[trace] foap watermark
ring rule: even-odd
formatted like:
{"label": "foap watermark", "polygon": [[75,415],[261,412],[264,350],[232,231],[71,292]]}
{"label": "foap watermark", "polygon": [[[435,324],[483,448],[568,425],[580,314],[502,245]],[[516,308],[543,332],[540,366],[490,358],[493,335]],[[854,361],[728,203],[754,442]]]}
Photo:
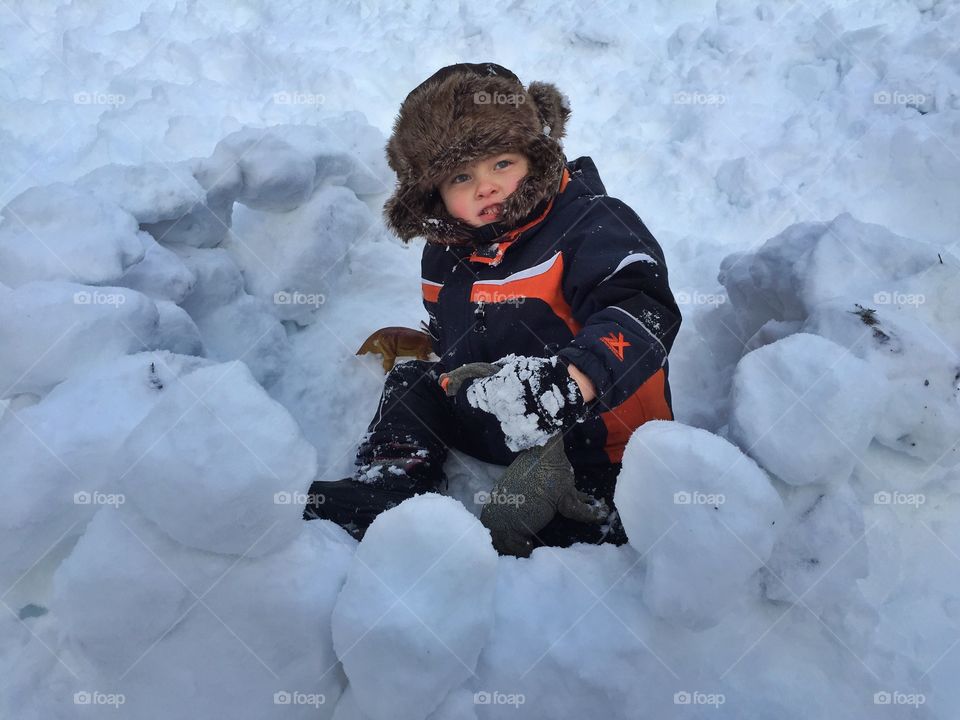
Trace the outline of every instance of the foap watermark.
{"label": "foap watermark", "polygon": [[125,696],[121,693],[106,693],[98,691],[84,691],[74,692],[73,701],[75,705],[94,705],[111,706],[118,708],[125,703]]}
{"label": "foap watermark", "polygon": [[906,693],[899,691],[881,691],[874,694],[873,701],[875,705],[902,705],[911,706],[917,708],[921,705],[925,704],[926,700],[925,695],[921,693]]}
{"label": "foap watermark", "polygon": [[95,290],[93,291],[79,291],[73,294],[73,302],[77,305],[112,305],[118,307],[126,302],[126,295],[122,293],[109,293]]}
{"label": "foap watermark", "polygon": [[274,294],[274,303],[280,305],[304,305],[317,307],[325,303],[325,296],[321,293],[305,293],[297,291],[290,292],[286,291],[279,291]]}
{"label": "foap watermark", "polygon": [[114,107],[118,107],[126,103],[126,96],[118,93],[108,93],[96,91],[83,91],[74,94],[73,99],[74,103],[80,105],[104,105]]}
{"label": "foap watermark", "polygon": [[474,494],[474,503],[480,505],[486,505],[490,504],[497,505],[506,505],[518,507],[525,502],[525,496],[522,494],[508,493],[504,491],[479,491]]}
{"label": "foap watermark", "polygon": [[673,498],[674,505],[705,505],[718,506],[725,503],[725,495],[721,493],[705,493],[698,491],[679,491],[674,493]]}
{"label": "foap watermark", "polygon": [[921,493],[908,493],[897,491],[879,491],[874,494],[874,504],[879,505],[908,505],[916,507],[925,504],[926,500],[925,495]]}
{"label": "foap watermark", "polygon": [[273,93],[273,102],[278,105],[303,105],[312,106],[325,104],[325,97],[323,94],[293,91],[295,92],[284,91]]}
{"label": "foap watermark", "polygon": [[874,93],[873,100],[874,104],[881,105],[891,105],[918,106],[922,105],[926,102],[927,96],[921,93],[907,93],[896,91],[882,90]]}
{"label": "foap watermark", "polygon": [[325,703],[325,695],[320,693],[308,693],[296,691],[278,691],[273,694],[273,701],[275,705],[301,705],[317,707]]}
{"label": "foap watermark", "polygon": [[675,705],[705,705],[712,706],[716,708],[725,703],[725,695],[721,693],[708,693],[696,691],[679,691],[674,694],[673,699]]}
{"label": "foap watermark", "polygon": [[499,303],[511,305],[518,307],[524,303],[527,299],[525,296],[495,291],[482,291],[477,294],[475,301],[479,303]]}
{"label": "foap watermark", "polygon": [[673,94],[673,103],[683,105],[723,105],[726,101],[725,95],[717,93],[705,93],[697,91],[678,91]]}
{"label": "foap watermark", "polygon": [[874,294],[873,299],[874,304],[881,305],[909,305],[918,306],[925,303],[925,295],[917,293],[905,293],[897,291],[882,291]]}
{"label": "foap watermark", "polygon": [[105,505],[117,508],[125,503],[125,496],[121,493],[106,493],[99,491],[81,491],[74,493],[73,500],[75,505]]}
{"label": "foap watermark", "polygon": [[678,291],[674,296],[678,305],[709,305],[715,307],[724,304],[727,300],[727,296],[723,294],[705,293],[697,291],[692,292],[682,291]]}
{"label": "foap watermark", "polygon": [[521,693],[505,693],[498,691],[479,691],[474,694],[474,703],[478,705],[511,705],[517,708],[525,703],[525,695]]}
{"label": "foap watermark", "polygon": [[300,506],[303,505],[325,504],[325,495],[318,493],[307,493],[282,491],[274,494],[274,504],[279,505],[288,505],[292,504]]}
{"label": "foap watermark", "polygon": [[473,94],[473,102],[478,105],[520,105],[526,102],[526,98],[524,94],[520,93],[509,93],[480,91]]}

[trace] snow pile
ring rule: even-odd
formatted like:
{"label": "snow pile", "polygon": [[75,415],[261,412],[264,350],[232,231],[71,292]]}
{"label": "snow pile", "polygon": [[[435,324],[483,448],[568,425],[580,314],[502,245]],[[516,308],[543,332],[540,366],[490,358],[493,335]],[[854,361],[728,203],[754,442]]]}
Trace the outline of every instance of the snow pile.
{"label": "snow pile", "polygon": [[[346,248],[371,224],[372,213],[354,192],[380,191],[384,183],[314,127],[236,132],[210,157],[167,166],[104,166],[70,185],[28,189],[4,207],[0,238],[4,278],[0,308],[0,456],[5,468],[0,483],[10,499],[0,514],[0,550],[5,601],[14,614],[4,621],[4,635],[19,656],[17,673],[5,672],[4,710],[23,718],[93,716],[104,704],[122,707],[132,718],[155,714],[158,687],[176,715],[288,717],[332,714],[346,682],[333,648],[330,616],[356,542],[331,523],[303,523],[304,492],[318,472],[317,452],[291,414],[264,390],[287,372],[285,390],[300,393],[313,378],[306,356],[293,358],[283,320],[313,323],[321,308],[299,306],[290,314],[274,301],[241,264],[252,257],[230,230],[235,202],[258,207],[257,236],[263,250],[282,238],[286,246],[263,269],[285,288],[314,287],[323,272],[341,280]],[[297,191],[290,190],[306,156],[311,171]],[[28,690],[39,682],[56,690],[42,697]],[[257,142],[276,153],[254,152]],[[33,652],[56,647],[45,659]]]}
{"label": "snow pile", "polygon": [[748,578],[768,560],[782,513],[782,502],[764,472],[733,445],[705,431],[673,422],[655,421],[644,424],[628,441],[614,499],[632,547],[646,557],[647,571],[643,600],[655,615],[696,630],[716,625],[744,591]]}
{"label": "snow pile", "polygon": [[58,543],[70,542],[82,534],[86,523],[101,505],[117,506],[127,502],[118,486],[118,477],[109,471],[107,463],[118,455],[121,445],[164,394],[163,389],[175,385],[181,376],[209,363],[202,359],[162,353],[138,353],[107,360],[86,371],[80,368],[33,405],[22,399],[14,415],[0,418],[0,463],[4,469],[0,481],[6,501],[0,509],[0,552],[2,556],[0,580],[7,589]]}
{"label": "snow pile", "polygon": [[[0,168],[0,599],[0,715],[21,718],[133,717],[338,718],[634,717],[639,706],[651,717],[951,717],[960,702],[958,435],[960,424],[960,264],[956,253],[960,167],[956,49],[960,12],[944,2],[774,5],[739,2],[509,8],[499,4],[397,6],[248,3],[231,7],[160,0],[147,8],[120,2],[61,6],[16,2],[0,18],[3,164]],[[422,496],[382,514],[360,546],[333,523],[298,519],[310,479],[346,476],[359,438],[376,411],[383,375],[378,358],[352,355],[377,326],[420,324],[419,249],[390,239],[377,216],[394,180],[383,158],[384,138],[403,95],[441,65],[490,55],[526,80],[554,81],[572,100],[568,156],[592,155],[610,192],[632,205],[663,245],[685,323],[669,360],[677,422],[647,425],[628,444],[616,495],[631,544],[537,549],[529,559],[496,558],[479,523],[450,497]],[[474,513],[500,470],[451,452],[449,493]]]}
{"label": "snow pile", "polygon": [[[337,535],[319,524],[303,524],[296,537],[273,552],[254,559],[198,551],[179,544],[127,504],[119,509],[101,508],[73,551],[55,572],[50,612],[58,618],[63,666],[46,657],[41,667],[24,669],[18,682],[53,682],[63,685],[64,697],[38,698],[28,717],[102,716],[108,688],[122,696],[121,711],[131,717],[155,716],[157,703],[162,697],[166,713],[212,717],[224,712],[236,717],[289,718],[329,717],[344,687],[330,633],[329,618],[348,567],[354,541],[344,533]],[[40,632],[47,632],[47,617],[39,618]],[[223,507],[211,506],[211,515]]]}
{"label": "snow pile", "polygon": [[369,718],[427,718],[446,697],[474,674],[478,655],[487,642],[493,620],[492,605],[498,559],[487,530],[455,500],[427,493],[411,499],[377,517],[360,545],[332,616],[334,643],[358,706]]}
{"label": "snow pile", "polygon": [[59,281],[32,281],[12,290],[2,291],[3,301],[0,305],[0,398],[8,398],[23,393],[42,395],[74,373],[95,368],[100,364],[130,353],[160,348],[160,313],[155,303],[139,292],[117,287],[96,287]]}
{"label": "snow pile", "polygon": [[302,437],[295,422],[281,406],[270,399],[242,362],[201,368],[186,375],[157,402],[126,441],[116,458],[123,470],[121,489],[139,511],[174,539],[190,547],[217,553],[259,556],[290,542],[300,532],[302,509],[292,495],[311,483],[317,471],[316,451]]}
{"label": "snow pile", "polygon": [[[950,310],[960,299],[956,283],[960,259],[926,242],[909,239],[844,215],[829,223],[805,223],[790,227],[754,252],[733,254],[722,263],[720,277],[731,298],[727,328],[737,333],[748,349],[772,343],[745,356],[735,375],[730,433],[745,445],[759,441],[758,458],[790,483],[801,483],[831,471],[841,479],[865,453],[864,442],[875,441],[865,454],[873,453],[879,446],[921,461],[933,479],[960,461],[955,432],[960,423],[960,363],[956,354],[960,343],[960,322]],[[833,459],[820,464],[799,457],[791,422],[768,431],[769,438],[761,438],[765,422],[776,422],[777,411],[806,416],[808,442],[816,435],[818,447],[833,446]],[[813,338],[779,339],[799,331],[824,337],[833,343]]]}
{"label": "snow pile", "polygon": [[737,366],[733,381],[730,437],[780,479],[794,485],[845,479],[851,472],[875,434],[886,394],[886,378],[879,369],[851,355],[840,345],[815,335],[797,333],[748,353]]}
{"label": "snow pile", "polygon": [[58,280],[94,284],[108,284],[122,276],[125,270],[143,259],[144,250],[135,218],[115,205],[99,201],[94,197],[63,184],[56,184],[43,188],[31,188],[15,198],[0,211],[0,280],[12,288],[36,280]]}

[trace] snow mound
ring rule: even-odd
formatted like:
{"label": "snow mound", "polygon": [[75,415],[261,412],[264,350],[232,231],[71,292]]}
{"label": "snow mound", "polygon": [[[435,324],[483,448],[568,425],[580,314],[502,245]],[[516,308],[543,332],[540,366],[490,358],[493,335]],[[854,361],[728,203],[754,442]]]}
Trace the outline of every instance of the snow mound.
{"label": "snow mound", "polygon": [[791,485],[846,480],[875,434],[886,397],[886,377],[874,366],[854,356],[846,349],[827,339],[806,333],[796,333],[746,354],[734,373],[729,437],[767,470]]}
{"label": "snow mound", "polygon": [[791,489],[785,500],[785,518],[770,557],[761,573],[765,596],[774,601],[802,603],[820,613],[854,608],[858,602],[863,603],[857,581],[867,576],[869,570],[867,548],[863,541],[866,529],[861,504],[847,483],[841,482],[828,487],[812,485]]}
{"label": "snow mound", "polygon": [[[298,207],[311,197],[315,188],[327,184],[343,186],[360,195],[378,194],[389,191],[390,185],[385,182],[389,175],[382,157],[373,164],[375,169],[360,161],[358,156],[344,148],[344,143],[330,128],[301,125],[279,125],[264,129],[248,128],[229,135],[218,144],[208,162],[214,167],[230,166],[241,181],[236,200],[253,209],[284,212]],[[367,125],[361,115],[353,113],[349,135],[354,136]]]}
{"label": "snow mound", "polygon": [[118,460],[124,468],[121,488],[139,511],[180,543],[214,553],[259,556],[272,552],[290,542],[300,530],[303,503],[297,500],[317,474],[316,450],[304,440],[298,426],[282,406],[270,399],[242,362],[234,362],[201,368],[185,375],[159,400],[125,442]]}
{"label": "snow mound", "polygon": [[369,232],[383,228],[374,223],[371,211],[350,189],[342,186],[324,186],[295,208],[283,213],[255,211],[242,208],[235,214],[233,227],[223,247],[232,252],[242,271],[247,291],[264,301],[278,319],[306,325],[313,321],[313,316],[335,290],[347,264],[345,256],[350,248],[364,241]]}
{"label": "snow mound", "polygon": [[74,373],[84,371],[123,355],[158,348],[157,335],[160,317],[155,303],[139,292],[120,287],[96,287],[64,282],[30,282],[4,294],[0,307],[0,399],[20,393],[42,394]]}
{"label": "snow mound", "polygon": [[655,421],[642,425],[628,440],[614,498],[631,546],[646,557],[647,575],[642,599],[656,616],[697,630],[718,624],[732,604],[745,592],[746,581],[770,556],[782,511],[782,502],[764,472],[736,447],[711,433],[675,422]]}
{"label": "snow mound", "polygon": [[[206,553],[178,544],[128,504],[119,508],[101,508],[74,549],[54,573],[51,609],[62,621],[63,636],[55,644],[61,653],[69,648],[69,663],[84,663],[108,688],[123,683],[123,711],[137,717],[155,715],[158,698],[162,696],[166,713],[179,717],[254,716],[267,719],[331,717],[345,683],[338,666],[328,620],[346,574],[355,542],[344,533],[325,532],[319,523],[300,524],[297,536],[283,548],[263,558],[240,558]],[[73,692],[90,692],[90,683],[73,678]]]}
{"label": "snow mound", "polygon": [[118,279],[128,267],[140,261],[145,256],[136,221],[127,211],[61,182],[45,187],[33,187],[20,194],[0,211],[0,281],[13,288],[32,281],[53,280],[95,284],[109,284]]}
{"label": "snow mound", "polygon": [[910,277],[928,270],[938,263],[938,248],[930,243],[896,235],[883,226],[861,222],[845,212],[830,222],[805,222],[792,225],[754,251],[730,254],[721,264],[719,277],[737,314],[744,338],[749,338],[769,321],[804,321],[815,308],[832,300],[847,297],[867,305],[876,298],[894,297],[899,283]]}
{"label": "snow mound", "polygon": [[478,656],[488,638],[493,619],[492,606],[498,560],[487,529],[456,500],[428,493],[406,501],[375,518],[358,548],[346,582],[340,594],[332,618],[334,643],[358,706],[369,718],[427,718],[451,691],[473,675]]}
{"label": "snow mound", "polygon": [[182,248],[176,251],[195,278],[194,288],[181,304],[198,328],[207,356],[220,361],[243,360],[259,383],[267,386],[272,385],[281,375],[289,355],[289,345],[286,332],[265,301],[247,294],[241,271],[231,254],[223,248],[205,249]]}
{"label": "snow mound", "polygon": [[116,284],[136,290],[155,300],[181,303],[192,291],[195,281],[194,275],[180,258],[173,251],[158,243],[148,233],[138,233],[144,252],[142,259],[127,269],[123,276],[116,280]]}
{"label": "snow mound", "polygon": [[947,282],[955,286],[960,264],[954,259],[954,269],[938,267],[926,274],[915,304],[900,306],[872,303],[868,306],[841,306],[826,304],[813,312],[805,325],[805,330],[818,333],[842,345],[869,363],[888,378],[885,403],[877,413],[876,442],[935,468],[949,468],[960,462],[956,430],[960,425],[960,357],[955,350],[960,344],[950,336],[957,317],[940,319],[926,306],[949,307],[960,307],[960,298],[927,299],[925,294]]}
{"label": "snow mound", "polygon": [[[0,508],[0,578],[8,587],[55,545],[65,545],[82,534],[90,517],[103,505],[115,507],[126,503],[116,484],[117,478],[106,470],[113,464],[124,440],[181,376],[209,363],[205,360],[158,352],[120,357],[98,365],[87,372],[77,372],[31,406],[17,410],[16,417],[0,424],[0,490],[8,499]],[[64,432],[63,418],[71,418],[70,431]]]}
{"label": "snow mound", "polygon": [[196,205],[204,202],[206,193],[194,176],[191,162],[174,163],[147,163],[139,165],[109,164],[93,170],[76,181],[76,186],[108,202],[118,205],[133,216],[142,225],[152,225],[164,220],[184,217]]}

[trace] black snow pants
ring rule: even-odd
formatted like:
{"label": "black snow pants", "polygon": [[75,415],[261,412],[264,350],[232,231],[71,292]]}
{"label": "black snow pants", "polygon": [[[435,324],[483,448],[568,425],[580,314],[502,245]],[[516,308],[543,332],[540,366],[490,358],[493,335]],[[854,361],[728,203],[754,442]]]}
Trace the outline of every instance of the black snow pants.
{"label": "black snow pants", "polygon": [[[520,454],[507,448],[499,422],[495,417],[469,405],[465,396],[468,383],[453,397],[448,397],[439,384],[439,376],[446,370],[436,362],[413,360],[396,365],[387,375],[377,411],[356,453],[357,477],[379,462],[392,462],[404,472],[380,472],[375,479],[362,482],[352,478],[334,482],[316,481],[310,486],[310,497],[322,497],[322,502],[312,502],[305,508],[304,519],[327,518],[343,526],[357,538],[361,538],[376,515],[410,497],[423,492],[442,492],[448,488],[443,466],[451,447],[484,461],[507,466]],[[577,522],[558,515],[533,538],[534,546],[566,547],[577,542],[624,544],[627,538],[615,511],[605,525],[595,525]],[[613,496],[620,463],[574,469],[576,486],[581,490],[603,499],[614,510]]]}

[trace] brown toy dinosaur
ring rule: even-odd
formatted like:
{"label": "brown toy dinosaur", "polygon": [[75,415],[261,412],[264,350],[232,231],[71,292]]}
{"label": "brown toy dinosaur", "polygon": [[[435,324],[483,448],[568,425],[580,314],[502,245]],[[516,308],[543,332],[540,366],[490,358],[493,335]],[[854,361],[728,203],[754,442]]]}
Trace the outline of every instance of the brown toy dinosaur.
{"label": "brown toy dinosaur", "polygon": [[404,356],[415,357],[420,360],[427,360],[432,350],[430,335],[424,332],[404,327],[391,326],[379,329],[370,335],[364,342],[356,354],[376,353],[382,355],[382,363],[385,373],[389,372],[394,366],[397,357]]}

